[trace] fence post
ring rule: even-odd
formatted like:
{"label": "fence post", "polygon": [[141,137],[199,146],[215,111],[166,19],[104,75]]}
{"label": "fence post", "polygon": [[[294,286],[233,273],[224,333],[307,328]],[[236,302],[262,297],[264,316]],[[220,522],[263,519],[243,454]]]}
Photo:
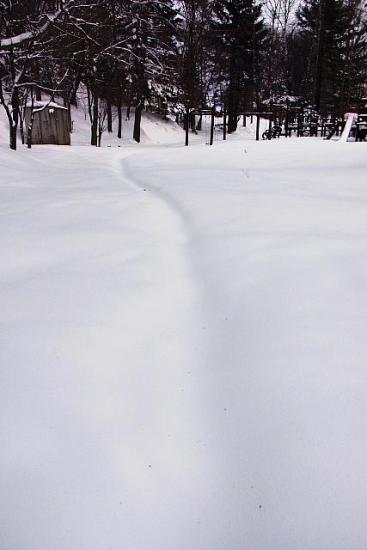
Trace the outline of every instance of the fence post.
{"label": "fence post", "polygon": [[271,140],[272,136],[272,112],[270,112],[269,115],[269,121],[268,136],[268,140]]}
{"label": "fence post", "polygon": [[214,132],[215,118],[215,114],[214,107],[212,108],[211,119],[210,137],[210,145],[213,145],[214,137]]}

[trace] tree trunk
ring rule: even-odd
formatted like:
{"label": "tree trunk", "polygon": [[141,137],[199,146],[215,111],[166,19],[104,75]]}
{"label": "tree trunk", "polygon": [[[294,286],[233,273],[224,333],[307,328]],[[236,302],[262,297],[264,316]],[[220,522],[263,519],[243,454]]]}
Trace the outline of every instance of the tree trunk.
{"label": "tree trunk", "polygon": [[19,126],[21,138],[22,145],[26,144],[25,143],[24,125],[24,122],[23,115],[22,115]]}
{"label": "tree trunk", "polygon": [[228,133],[230,134],[236,131],[237,127],[237,121],[239,102],[239,81],[240,77],[239,72],[239,67],[237,66],[238,60],[237,58],[238,54],[236,47],[232,47],[232,50],[230,64],[230,77],[228,93]]}
{"label": "tree trunk", "polygon": [[12,116],[16,130],[17,128],[19,123],[20,113],[20,107],[19,92],[17,88],[13,90],[12,97],[12,102],[11,100],[12,108]]}
{"label": "tree trunk", "polygon": [[99,103],[99,99],[97,93],[93,93],[93,102],[92,113],[91,134],[91,145],[94,146],[98,147],[98,119]]}
{"label": "tree trunk", "polygon": [[320,0],[319,17],[318,42],[317,58],[316,61],[316,75],[315,79],[314,102],[316,111],[320,113],[322,91],[324,52],[325,27],[324,12],[324,0]]}
{"label": "tree trunk", "polygon": [[185,139],[185,146],[188,146],[189,144],[189,127],[190,109],[188,105],[186,108],[186,112],[184,118]]}
{"label": "tree trunk", "polygon": [[118,138],[121,139],[122,137],[122,105],[121,98],[118,103],[117,110],[118,108]]}
{"label": "tree trunk", "polygon": [[133,139],[138,143],[140,143],[141,135],[141,122],[142,108],[142,104],[141,100],[140,100],[135,108],[134,130],[133,135]]}
{"label": "tree trunk", "polygon": [[33,102],[32,105],[31,115],[30,119],[29,124],[27,128],[27,148],[30,149],[31,149],[32,145],[32,139],[33,127],[34,119]]}
{"label": "tree trunk", "polygon": [[27,148],[31,150],[32,144],[32,139],[33,127],[35,116],[34,108],[35,98],[37,99],[37,87],[32,87],[31,92],[31,113],[28,127],[27,128]]}
{"label": "tree trunk", "polygon": [[196,126],[196,129],[197,131],[201,131],[202,129],[202,124],[203,116],[201,111],[200,114],[198,122]]}
{"label": "tree trunk", "polygon": [[112,134],[113,128],[112,107],[111,100],[109,99],[107,99],[107,131]]}
{"label": "tree trunk", "polygon": [[81,75],[79,72],[74,82],[73,83],[72,88],[70,94],[69,103],[72,105],[77,106],[77,94],[79,87],[81,79]]}
{"label": "tree trunk", "polygon": [[196,118],[194,113],[192,111],[190,114],[190,127],[192,132],[196,133]]}
{"label": "tree trunk", "polygon": [[17,149],[17,127],[15,123],[14,122],[10,124],[10,149],[15,150]]}
{"label": "tree trunk", "polygon": [[31,149],[32,145],[32,130],[33,122],[30,122],[30,123],[27,130],[27,148],[30,149]]}
{"label": "tree trunk", "polygon": [[30,149],[31,149],[33,142],[33,129],[35,114],[33,108],[33,104],[32,102],[32,107],[31,116],[27,130],[27,148]]}

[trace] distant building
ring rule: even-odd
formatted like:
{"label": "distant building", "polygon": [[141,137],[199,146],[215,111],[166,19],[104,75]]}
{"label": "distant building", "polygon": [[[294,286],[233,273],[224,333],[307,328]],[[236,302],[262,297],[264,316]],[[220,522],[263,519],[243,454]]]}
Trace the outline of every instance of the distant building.
{"label": "distant building", "polygon": [[[54,102],[44,101],[36,101],[33,107],[34,118],[32,130],[32,144],[46,144],[67,145],[71,145],[71,124],[70,113],[68,109]],[[26,129],[30,125],[32,114],[32,106],[28,105],[25,112],[25,119]]]}

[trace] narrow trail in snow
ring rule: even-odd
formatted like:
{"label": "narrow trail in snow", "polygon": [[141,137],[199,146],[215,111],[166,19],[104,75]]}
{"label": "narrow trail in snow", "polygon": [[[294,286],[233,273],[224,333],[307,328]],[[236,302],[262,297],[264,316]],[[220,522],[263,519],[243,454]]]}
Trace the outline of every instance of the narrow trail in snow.
{"label": "narrow trail in snow", "polygon": [[[63,151],[55,150],[46,161],[37,148],[30,154],[27,187],[18,171],[3,195],[4,208],[16,204],[2,230],[3,278],[14,283],[2,293],[2,316],[6,323],[6,336],[1,348],[1,361],[9,367],[3,385],[1,429],[5,435],[1,469],[7,481],[3,493],[12,505],[0,513],[11,548],[36,547],[43,550],[52,546],[58,550],[87,546],[92,549],[124,547],[128,550],[155,548],[166,550],[191,547],[195,539],[201,549],[210,547],[216,530],[211,528],[217,494],[215,461],[205,446],[205,431],[200,420],[203,387],[200,370],[202,303],[187,257],[187,234],[175,212],[151,191],[144,192],[116,169],[116,155],[114,151],[67,150],[67,165]],[[15,529],[12,519],[14,508],[23,530]],[[21,434],[22,453],[16,434]]]}
{"label": "narrow trail in snow", "polygon": [[[278,550],[279,539],[285,549],[310,549],[318,546],[339,548],[345,533],[339,519],[357,506],[351,502],[351,493],[358,497],[359,506],[365,501],[355,474],[351,480],[352,493],[339,481],[338,490],[345,496],[343,501],[335,501],[335,480],[349,473],[354,459],[347,450],[348,445],[354,448],[358,466],[364,444],[355,433],[355,425],[365,424],[347,395],[353,390],[362,409],[359,380],[366,350],[364,327],[366,294],[361,281],[365,256],[359,247],[366,237],[363,176],[358,166],[359,152],[354,149],[347,151],[351,158],[340,158],[333,143],[306,142],[302,149],[297,143],[243,144],[239,140],[214,150],[197,147],[189,151],[170,152],[127,159],[128,172],[140,186],[146,185],[169,206],[180,220],[188,239],[186,256],[201,302],[200,353],[196,354],[198,372],[197,383],[202,397],[196,420],[202,429],[202,440],[209,457],[207,478],[200,491],[203,497],[198,509],[208,506],[207,514],[216,529],[203,547],[264,548]],[[362,550],[359,536],[363,523],[355,513],[347,531],[354,541],[354,547]],[[325,527],[317,527],[318,519],[326,508],[331,511]],[[344,173],[345,180],[336,177],[330,166]],[[312,168],[304,150],[313,153]],[[354,186],[346,185],[353,169]],[[337,454],[339,463],[330,468]]]}
{"label": "narrow trail in snow", "polygon": [[[234,547],[241,543],[244,529],[250,529],[254,538],[263,521],[261,514],[264,497],[254,474],[253,453],[249,450],[253,443],[257,411],[253,409],[254,403],[248,400],[249,388],[244,386],[248,381],[246,369],[251,368],[243,357],[246,346],[246,330],[243,324],[245,311],[240,308],[243,297],[238,297],[238,304],[226,299],[231,288],[231,281],[216,280],[213,276],[215,267],[205,259],[201,227],[205,212],[199,208],[195,212],[188,207],[175,186],[170,190],[170,176],[164,159],[156,159],[150,152],[123,159],[123,175],[139,189],[146,189],[152,205],[164,203],[178,223],[179,232],[185,236],[184,247],[180,242],[180,250],[191,279],[191,283],[196,290],[196,302],[190,306],[191,344],[192,353],[189,367],[198,397],[194,412],[198,435],[195,445],[198,456],[198,466],[205,474],[198,480],[191,496],[195,504],[186,519],[191,525],[190,541],[202,540],[200,548],[210,548],[222,537]],[[205,193],[210,204],[210,185],[204,192],[197,190],[201,208],[205,208]],[[151,178],[146,169],[147,165],[152,167]],[[200,524],[193,521],[196,514],[200,519]],[[220,247],[215,246],[215,254],[220,254]],[[178,286],[175,299],[181,294]],[[183,176],[190,177],[189,169]],[[185,183],[180,181],[183,189]],[[199,148],[197,154],[202,154]]]}

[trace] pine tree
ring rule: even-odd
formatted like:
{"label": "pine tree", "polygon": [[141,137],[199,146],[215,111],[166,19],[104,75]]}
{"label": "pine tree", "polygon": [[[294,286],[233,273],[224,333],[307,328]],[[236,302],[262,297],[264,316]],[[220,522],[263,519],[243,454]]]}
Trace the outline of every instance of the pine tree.
{"label": "pine tree", "polygon": [[348,26],[344,48],[344,62],[341,68],[339,76],[341,85],[338,91],[339,105],[339,110],[341,114],[352,109],[357,110],[359,101],[366,91],[365,88],[367,81],[367,22],[364,3],[359,0],[349,0],[346,5],[348,20]]}
{"label": "pine tree", "polygon": [[264,24],[261,15],[261,6],[253,0],[216,0],[215,5],[215,11],[219,22],[216,26],[218,37],[218,53],[224,57],[225,76],[227,87],[226,100],[228,111],[228,133],[234,132],[237,127],[237,117],[240,107],[245,105],[245,97],[249,101],[255,97],[258,57],[263,45],[265,34]]}
{"label": "pine tree", "polygon": [[326,114],[331,112],[342,114],[348,103],[351,93],[352,80],[356,78],[365,65],[366,34],[365,25],[360,19],[358,29],[356,25],[356,15],[355,6],[348,4],[343,0],[307,0],[299,9],[297,15],[304,55],[307,62],[305,73],[305,97],[313,103],[316,110]]}

